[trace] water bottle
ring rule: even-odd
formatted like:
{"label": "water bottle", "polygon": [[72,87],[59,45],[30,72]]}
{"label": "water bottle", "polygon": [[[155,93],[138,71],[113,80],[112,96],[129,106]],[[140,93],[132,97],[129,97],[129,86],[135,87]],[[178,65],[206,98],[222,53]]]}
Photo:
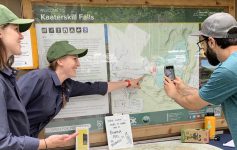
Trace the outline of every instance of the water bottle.
{"label": "water bottle", "polygon": [[204,119],[205,129],[208,129],[209,131],[209,135],[210,139],[214,139],[215,135],[216,127],[216,118],[214,114],[214,109],[209,106],[208,106],[206,114]]}

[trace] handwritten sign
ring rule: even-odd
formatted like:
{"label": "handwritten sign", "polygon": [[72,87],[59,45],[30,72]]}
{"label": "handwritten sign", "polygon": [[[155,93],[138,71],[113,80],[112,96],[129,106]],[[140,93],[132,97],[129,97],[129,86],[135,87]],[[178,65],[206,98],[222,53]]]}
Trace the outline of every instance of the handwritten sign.
{"label": "handwritten sign", "polygon": [[105,117],[106,131],[107,134],[108,144],[110,150],[114,149],[118,149],[123,148],[133,147],[133,141],[131,129],[130,119],[129,115],[116,115],[114,116],[109,116]]}

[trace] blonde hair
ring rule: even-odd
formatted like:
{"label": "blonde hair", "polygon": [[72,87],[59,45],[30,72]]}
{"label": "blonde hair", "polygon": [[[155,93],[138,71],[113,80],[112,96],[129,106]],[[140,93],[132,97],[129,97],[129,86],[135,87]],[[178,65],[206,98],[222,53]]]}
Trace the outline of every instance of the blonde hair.
{"label": "blonde hair", "polygon": [[52,61],[54,62],[49,63],[49,66],[48,66],[51,70],[56,71],[56,68],[58,64],[57,65],[57,60]]}

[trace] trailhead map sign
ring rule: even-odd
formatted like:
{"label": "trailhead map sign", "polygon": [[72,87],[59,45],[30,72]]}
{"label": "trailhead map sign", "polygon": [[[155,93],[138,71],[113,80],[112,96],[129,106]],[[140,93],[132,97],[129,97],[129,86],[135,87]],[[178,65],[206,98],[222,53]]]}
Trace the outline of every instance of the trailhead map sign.
{"label": "trailhead map sign", "polygon": [[[105,81],[112,81],[123,80],[133,78],[144,77],[141,83],[141,89],[133,89],[127,88],[115,91],[104,96],[95,95],[70,98],[70,102],[66,106],[48,126],[46,133],[53,134],[51,133],[70,131],[75,130],[75,126],[82,124],[88,124],[91,131],[103,130],[104,126],[104,118],[106,114],[113,114],[117,113],[130,114],[131,126],[138,126],[192,120],[203,117],[205,113],[205,109],[198,111],[188,111],[182,108],[166,95],[163,88],[163,79],[164,75],[163,70],[165,65],[174,65],[175,70],[175,74],[184,80],[184,82],[194,87],[199,88],[199,54],[197,44],[199,38],[190,36],[191,33],[199,30],[200,23],[208,16],[213,13],[222,11],[221,9],[207,8],[173,8],[145,7],[93,7],[89,6],[33,5],[34,15],[36,22],[36,27],[39,53],[40,67],[47,67],[46,53],[50,45],[54,42],[60,40],[67,40],[76,47],[81,48],[88,48],[88,54],[84,57],[80,58],[80,65],[77,75],[74,79],[82,82]],[[222,114],[220,106],[213,106],[218,115]]]}

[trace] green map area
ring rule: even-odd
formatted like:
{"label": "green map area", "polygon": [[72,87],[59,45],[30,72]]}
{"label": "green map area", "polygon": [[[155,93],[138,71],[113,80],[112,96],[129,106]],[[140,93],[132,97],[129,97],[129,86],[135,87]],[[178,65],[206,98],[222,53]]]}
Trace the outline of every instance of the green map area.
{"label": "green map area", "polygon": [[199,70],[198,56],[196,43],[199,37],[194,37],[188,36],[193,32],[198,30],[198,23],[148,23],[144,24],[109,24],[109,51],[112,58],[114,57],[120,61],[110,62],[111,70],[111,80],[117,80],[129,77],[137,77],[145,75],[142,83],[141,84],[141,90],[136,90],[118,91],[112,93],[113,109],[115,113],[127,113],[150,112],[167,110],[178,109],[182,108],[166,96],[163,88],[164,66],[167,65],[175,65],[175,74],[183,79],[192,86],[198,88]]}

